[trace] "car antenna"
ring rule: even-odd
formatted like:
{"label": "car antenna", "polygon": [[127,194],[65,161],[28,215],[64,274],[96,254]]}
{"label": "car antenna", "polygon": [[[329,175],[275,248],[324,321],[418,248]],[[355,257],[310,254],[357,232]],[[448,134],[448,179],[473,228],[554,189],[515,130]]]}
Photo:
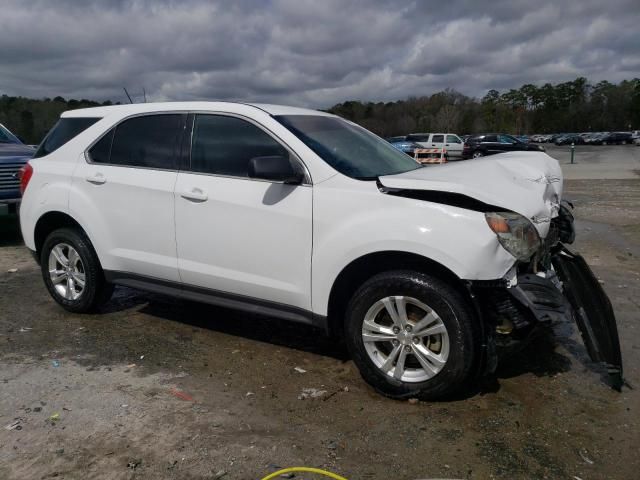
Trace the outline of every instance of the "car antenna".
{"label": "car antenna", "polygon": [[143,93],[144,103],[147,103],[146,92],[145,88],[143,86]]}
{"label": "car antenna", "polygon": [[127,87],[123,87],[123,89],[126,95],[129,100],[130,103],[133,104],[133,102],[126,88]]}

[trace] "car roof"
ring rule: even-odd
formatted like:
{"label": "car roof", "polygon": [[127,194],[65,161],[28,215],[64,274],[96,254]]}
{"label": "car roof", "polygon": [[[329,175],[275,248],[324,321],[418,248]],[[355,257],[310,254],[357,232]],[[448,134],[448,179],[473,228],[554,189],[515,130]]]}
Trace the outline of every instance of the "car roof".
{"label": "car roof", "polygon": [[414,136],[420,135],[421,136],[438,135],[448,135],[446,134],[453,135],[458,135],[452,132],[436,132],[434,133],[411,133],[406,136],[409,136],[411,135]]}
{"label": "car roof", "polygon": [[166,111],[196,111],[200,110],[207,111],[233,111],[234,107],[252,107],[265,112],[271,115],[311,115],[334,116],[334,115],[316,110],[303,108],[268,104],[253,104],[236,102],[204,101],[196,102],[161,102],[115,105],[79,109],[67,111],[62,114],[62,118],[95,117],[103,117],[114,114],[125,116],[146,113],[150,113]]}

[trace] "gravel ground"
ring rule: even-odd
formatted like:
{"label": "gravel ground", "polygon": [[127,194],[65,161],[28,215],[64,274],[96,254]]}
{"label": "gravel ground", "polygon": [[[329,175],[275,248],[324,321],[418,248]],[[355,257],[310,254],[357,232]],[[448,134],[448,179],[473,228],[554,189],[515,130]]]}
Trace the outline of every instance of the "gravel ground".
{"label": "gravel ground", "polygon": [[[590,362],[574,325],[559,323],[510,360],[501,363],[497,376],[478,391],[456,401],[414,404],[385,399],[370,390],[341,351],[313,329],[121,288],[100,315],[72,315],[60,309],[48,296],[35,263],[21,243],[16,218],[0,215],[0,479],[137,479],[259,479],[279,466],[305,465],[327,468],[352,479],[485,478],[633,479],[640,468],[640,390],[611,391],[604,370]],[[578,239],[576,247],[586,256],[610,296],[617,314],[627,381],[639,385],[640,336],[637,317],[640,306],[640,179],[566,182],[566,193],[576,204]]]}

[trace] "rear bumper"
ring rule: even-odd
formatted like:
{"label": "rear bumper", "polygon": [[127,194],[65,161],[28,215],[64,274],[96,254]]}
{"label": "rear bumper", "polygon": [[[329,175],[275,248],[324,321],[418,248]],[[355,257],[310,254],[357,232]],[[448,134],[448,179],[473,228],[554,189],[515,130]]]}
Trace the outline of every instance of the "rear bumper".
{"label": "rear bumper", "polygon": [[568,250],[565,246],[560,244],[551,259],[553,269],[536,274],[521,274],[510,284],[505,281],[495,282],[474,282],[473,290],[480,303],[482,313],[486,321],[495,328],[497,337],[506,337],[517,340],[527,335],[537,325],[560,321],[575,321],[591,359],[605,365],[610,375],[612,387],[619,391],[624,383],[622,361],[615,315],[610,300],[583,257]]}

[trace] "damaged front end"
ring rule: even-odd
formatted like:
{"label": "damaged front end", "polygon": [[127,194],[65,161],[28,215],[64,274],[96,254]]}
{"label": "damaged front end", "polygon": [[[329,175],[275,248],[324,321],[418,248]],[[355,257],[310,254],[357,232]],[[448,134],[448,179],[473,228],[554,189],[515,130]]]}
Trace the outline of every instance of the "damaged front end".
{"label": "damaged front end", "polygon": [[619,339],[613,308],[605,292],[583,257],[569,250],[565,245],[572,243],[575,237],[572,214],[568,202],[563,202],[556,217],[550,220],[549,231],[540,248],[527,262],[518,262],[505,278],[497,281],[472,281],[470,287],[483,316],[492,328],[492,338],[497,346],[508,346],[525,338],[539,326],[559,320],[575,320],[591,359],[605,364],[610,375],[612,387],[619,391],[624,383]]}

